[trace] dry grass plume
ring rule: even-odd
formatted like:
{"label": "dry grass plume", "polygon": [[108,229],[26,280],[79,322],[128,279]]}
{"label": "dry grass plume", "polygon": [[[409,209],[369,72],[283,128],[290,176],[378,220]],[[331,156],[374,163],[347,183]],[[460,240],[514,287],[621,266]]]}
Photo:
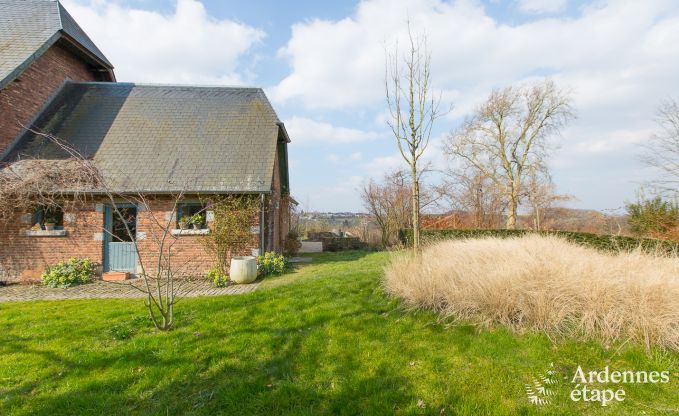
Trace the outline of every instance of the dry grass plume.
{"label": "dry grass plume", "polygon": [[425,248],[420,256],[399,254],[386,269],[385,286],[388,292],[403,299],[410,306],[436,310],[446,317],[474,322],[483,326],[504,325],[516,331],[534,330],[542,331],[552,338],[579,337],[600,339],[605,342],[632,340],[644,344],[648,350],[652,345],[679,351],[679,258],[637,252],[608,254],[573,244],[557,237],[525,236],[512,239],[477,239],[445,241]]}

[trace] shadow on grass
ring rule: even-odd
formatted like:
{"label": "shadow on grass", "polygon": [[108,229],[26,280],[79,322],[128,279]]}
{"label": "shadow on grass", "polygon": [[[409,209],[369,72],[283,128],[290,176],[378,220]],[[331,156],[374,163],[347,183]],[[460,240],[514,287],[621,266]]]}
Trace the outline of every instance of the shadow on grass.
{"label": "shadow on grass", "polygon": [[[63,414],[307,414],[384,414],[411,406],[416,401],[408,380],[388,365],[380,364],[368,373],[361,371],[365,363],[350,355],[337,357],[330,377],[314,377],[315,370],[327,357],[327,343],[316,330],[329,325],[338,325],[338,321],[359,317],[367,312],[355,311],[332,316],[315,317],[303,320],[299,325],[244,327],[231,331],[227,329],[199,336],[188,332],[171,334],[153,334],[154,339],[133,340],[123,347],[91,352],[85,357],[79,355],[67,356],[48,349],[30,348],[24,340],[5,343],[3,351],[20,351],[63,369],[63,373],[53,373],[37,382],[31,381],[4,391],[0,414],[58,415]],[[167,357],[154,351],[160,337],[169,337],[177,348],[177,353]],[[220,358],[219,345],[234,339],[245,340],[242,353],[231,355],[225,350]],[[248,349],[265,348],[268,353],[248,356]],[[123,366],[126,371],[113,371]],[[257,345],[247,345],[250,339]]]}

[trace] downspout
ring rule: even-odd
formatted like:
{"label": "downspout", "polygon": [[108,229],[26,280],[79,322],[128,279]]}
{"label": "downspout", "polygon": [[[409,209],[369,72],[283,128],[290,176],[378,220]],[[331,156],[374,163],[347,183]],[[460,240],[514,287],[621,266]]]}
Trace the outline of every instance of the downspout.
{"label": "downspout", "polygon": [[259,240],[260,238],[259,247],[259,255],[263,255],[265,251],[264,230],[264,226],[265,212],[264,214],[265,206],[265,195],[261,193],[260,213]]}
{"label": "downspout", "polygon": [[274,251],[274,214],[273,197],[270,202],[271,204],[269,212],[269,224],[268,228],[269,240],[269,247],[270,251]]}

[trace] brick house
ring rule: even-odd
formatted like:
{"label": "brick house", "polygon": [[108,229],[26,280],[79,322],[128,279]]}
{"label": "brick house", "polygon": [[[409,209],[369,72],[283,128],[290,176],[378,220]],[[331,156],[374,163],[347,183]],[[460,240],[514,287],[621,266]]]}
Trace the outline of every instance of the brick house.
{"label": "brick house", "polygon": [[[48,212],[39,206],[29,212],[17,212],[15,220],[0,229],[0,280],[35,280],[47,265],[71,257],[87,257],[100,264],[103,271],[137,272],[141,263],[155,258],[150,242],[154,232],[151,215],[177,222],[177,218],[200,210],[206,198],[228,194],[251,194],[259,200],[259,214],[252,222],[250,243],[243,254],[280,251],[288,232],[290,199],[287,154],[288,135],[261,88],[148,85],[115,82],[113,66],[57,1],[38,0],[0,1],[0,164],[6,168],[38,161],[64,162],[65,156],[53,143],[29,130],[37,130],[52,134],[92,159],[106,180],[107,187],[119,195],[142,193],[151,202],[144,208],[117,201],[135,231],[133,236],[140,248],[141,258],[122,241],[113,239],[121,220],[112,214],[112,204],[95,190],[76,204],[65,201],[62,208]],[[208,209],[205,222],[199,230],[172,229],[174,258],[179,262],[190,261],[192,274],[201,274],[214,264],[200,241],[210,230],[214,215]],[[184,194],[177,213],[172,214],[174,202],[169,195]],[[44,227],[47,216],[56,226]]]}

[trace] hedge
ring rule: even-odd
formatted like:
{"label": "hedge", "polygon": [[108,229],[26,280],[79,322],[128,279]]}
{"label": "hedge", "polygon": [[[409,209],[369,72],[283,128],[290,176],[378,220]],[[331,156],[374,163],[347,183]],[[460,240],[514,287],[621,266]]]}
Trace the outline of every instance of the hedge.
{"label": "hedge", "polygon": [[[578,244],[610,252],[630,251],[640,247],[645,251],[659,252],[676,256],[679,252],[679,243],[675,242],[645,238],[639,238],[615,235],[602,235],[582,232],[556,231],[515,230],[497,229],[443,229],[439,230],[423,229],[421,233],[421,242],[428,243],[433,241],[449,239],[486,238],[490,237],[505,238],[516,237],[531,234],[557,236]],[[409,246],[412,239],[412,229],[401,229],[399,233],[399,238],[404,245]]]}

